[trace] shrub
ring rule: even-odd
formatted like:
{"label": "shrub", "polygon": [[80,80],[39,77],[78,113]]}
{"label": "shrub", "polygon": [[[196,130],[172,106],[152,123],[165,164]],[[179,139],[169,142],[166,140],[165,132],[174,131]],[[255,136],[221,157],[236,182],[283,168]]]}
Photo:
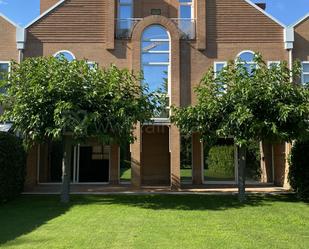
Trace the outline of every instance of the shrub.
{"label": "shrub", "polygon": [[261,177],[261,171],[260,160],[261,158],[260,153],[260,149],[259,142],[250,142],[247,147],[246,164],[246,175],[247,179],[249,179],[259,181]]}
{"label": "shrub", "polygon": [[309,148],[309,141],[298,141],[293,145],[292,149],[289,162],[290,164],[289,177],[289,181],[293,189],[297,194],[299,198],[304,199],[309,199],[309,152],[308,154]]}
{"label": "shrub", "polygon": [[23,147],[21,140],[11,134],[7,133],[0,132],[0,202],[4,202],[9,200],[20,194],[23,189],[24,181],[25,177],[26,159],[26,154]]}
{"label": "shrub", "polygon": [[208,155],[207,163],[209,171],[216,173],[218,173],[224,175],[233,175],[234,173],[234,146],[228,145],[224,145],[222,146],[214,146],[210,148]]}

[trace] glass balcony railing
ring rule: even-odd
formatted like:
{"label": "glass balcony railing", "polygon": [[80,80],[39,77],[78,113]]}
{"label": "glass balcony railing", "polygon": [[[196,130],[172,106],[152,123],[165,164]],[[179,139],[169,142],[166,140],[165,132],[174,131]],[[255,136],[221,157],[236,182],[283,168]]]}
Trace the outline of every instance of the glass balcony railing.
{"label": "glass balcony railing", "polygon": [[116,19],[116,38],[125,39],[131,38],[133,28],[138,22],[142,20],[142,18],[128,18],[126,19]]}
{"label": "glass balcony railing", "polygon": [[[190,40],[195,39],[196,35],[196,23],[195,19],[177,18],[171,18],[171,19],[177,26],[181,32],[181,38],[185,40]],[[131,38],[132,34],[132,31],[134,27],[138,22],[142,20],[142,18],[129,18],[125,19],[116,19],[116,38],[121,39],[127,39]]]}
{"label": "glass balcony railing", "polygon": [[196,34],[196,30],[195,19],[179,18],[172,18],[171,20],[177,25],[182,34],[181,38],[186,40],[190,40],[195,39]]}

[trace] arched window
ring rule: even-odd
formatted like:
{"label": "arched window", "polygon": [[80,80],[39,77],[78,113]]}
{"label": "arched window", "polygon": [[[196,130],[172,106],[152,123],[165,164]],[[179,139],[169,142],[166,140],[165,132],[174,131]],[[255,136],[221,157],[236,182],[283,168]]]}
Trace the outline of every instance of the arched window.
{"label": "arched window", "polygon": [[142,35],[141,46],[141,69],[144,74],[144,81],[149,87],[150,91],[157,91],[160,89],[167,97],[166,109],[167,111],[159,114],[157,118],[169,118],[170,94],[170,36],[167,30],[163,26],[159,25],[151,25],[144,30]]}
{"label": "arched window", "polygon": [[236,59],[241,63],[243,63],[245,67],[246,67],[248,72],[250,72],[254,69],[256,68],[256,63],[254,62],[255,54],[253,51],[241,51],[243,52],[239,53]]}
{"label": "arched window", "polygon": [[73,53],[69,51],[65,50],[61,50],[63,51],[58,51],[58,52],[54,54],[54,57],[59,59],[62,58],[63,58],[69,61],[70,62],[76,59]]}

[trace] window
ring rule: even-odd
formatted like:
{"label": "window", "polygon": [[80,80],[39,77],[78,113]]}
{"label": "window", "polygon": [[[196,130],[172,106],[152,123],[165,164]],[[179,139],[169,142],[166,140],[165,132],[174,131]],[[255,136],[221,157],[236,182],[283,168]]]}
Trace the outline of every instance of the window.
{"label": "window", "polygon": [[59,59],[63,58],[69,61],[70,62],[76,59],[74,55],[74,54],[69,51],[65,50],[61,50],[63,51],[60,51],[55,54],[54,53],[54,57]]}
{"label": "window", "polygon": [[192,19],[194,16],[194,12],[192,0],[179,0],[179,18]]}
{"label": "window", "polygon": [[[227,65],[227,62],[215,62],[214,65],[214,75],[216,79],[217,77]],[[226,92],[227,88],[225,83],[224,85],[222,82],[216,82],[218,86],[221,93],[222,93]]]}
{"label": "window", "polygon": [[97,66],[97,63],[92,61],[87,61],[87,63],[90,69],[91,69],[95,70]]}
{"label": "window", "polygon": [[215,62],[214,65],[214,69],[215,77],[217,77],[217,76],[223,69],[223,68],[227,66],[227,62]]}
{"label": "window", "polygon": [[170,38],[168,33],[166,29],[159,25],[152,25],[145,29],[142,35],[141,48],[141,61],[142,69],[144,76],[144,83],[148,85],[150,91],[154,92],[159,91],[166,95],[166,110],[156,115],[155,119],[169,118],[170,94]]}
{"label": "window", "polygon": [[133,13],[133,0],[119,0],[118,3],[118,10],[117,35],[123,37],[128,37],[128,36],[131,31],[133,24],[133,19],[132,21]]}
{"label": "window", "polygon": [[270,68],[279,67],[281,62],[279,61],[268,61],[268,68]]}
{"label": "window", "polygon": [[255,56],[254,52],[250,51],[242,51],[237,57],[240,63],[244,64],[248,72],[249,73],[251,74],[253,69],[257,68],[256,67],[256,63],[254,61]]}
{"label": "window", "polygon": [[[10,68],[10,62],[4,61],[0,61],[0,81],[5,79],[5,78],[9,72]],[[0,88],[0,94],[4,93],[6,92],[4,88]]]}
{"label": "window", "polygon": [[305,83],[309,83],[309,61],[307,62],[302,62],[302,81],[303,85]]}
{"label": "window", "polygon": [[193,39],[195,35],[194,33],[195,29],[194,12],[193,4],[192,0],[179,0],[179,24],[178,24],[181,31],[185,34],[188,39]]}

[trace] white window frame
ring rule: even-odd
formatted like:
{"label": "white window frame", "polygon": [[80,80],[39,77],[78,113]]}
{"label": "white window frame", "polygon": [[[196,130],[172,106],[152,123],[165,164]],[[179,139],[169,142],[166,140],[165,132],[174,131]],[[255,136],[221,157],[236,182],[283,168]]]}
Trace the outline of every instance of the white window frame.
{"label": "white window frame", "polygon": [[225,68],[227,65],[227,61],[217,61],[215,62],[214,63],[214,74],[215,78],[217,78],[218,70],[217,69],[217,65],[222,64],[223,64]]}
{"label": "white window frame", "polygon": [[[95,65],[99,64],[94,61],[87,61],[87,65],[90,66],[97,66]],[[93,69],[93,68],[92,67],[92,69]]]}
{"label": "white window frame", "polygon": [[271,64],[277,64],[278,67],[281,63],[281,61],[268,61],[267,64],[268,68],[270,68]]}
{"label": "white window frame", "polygon": [[76,57],[75,56],[71,51],[67,50],[59,50],[61,51],[57,51],[57,52],[53,54],[53,57],[57,57],[59,54],[63,53],[67,53],[71,55],[74,61],[75,59],[76,61]]}
{"label": "white window frame", "polygon": [[249,61],[251,62],[241,60],[240,58],[240,56],[244,53],[249,53],[253,54],[254,57],[256,53],[254,51],[250,50],[245,50],[241,51],[241,52],[237,54],[236,58],[236,62],[238,60],[240,60],[241,64],[242,63],[246,62],[244,63],[252,65],[250,64],[257,64],[253,61]]}
{"label": "white window frame", "polygon": [[[171,95],[172,97],[171,90],[171,65],[172,61],[171,46],[171,36],[169,31],[163,26],[159,24],[153,24],[147,27],[148,28],[158,26],[164,28],[167,33],[169,38],[167,39],[143,39],[143,33],[145,30],[142,33],[142,35],[140,43],[141,49],[140,56],[141,66],[141,70],[143,70],[144,66],[167,66],[168,70],[168,87],[167,96],[169,99],[169,106],[165,109],[169,110],[169,116],[171,116]],[[143,42],[169,42],[169,50],[167,51],[144,51],[142,50],[142,46]],[[169,55],[169,62],[150,62],[144,63],[142,58],[143,54],[166,54],[168,53]],[[171,117],[167,118],[152,118],[153,121],[159,123],[164,123],[169,122],[170,118]]]}
{"label": "white window frame", "polygon": [[239,63],[245,65],[255,65],[256,67],[257,68],[258,68],[258,64],[256,62],[252,61],[247,61],[241,60],[240,56],[244,53],[249,53],[253,54],[254,57],[256,53],[254,51],[250,50],[244,50],[240,52],[237,56],[235,60],[236,63]]}
{"label": "white window frame", "polygon": [[[8,64],[8,76],[10,76],[11,68],[11,61],[0,61],[0,64]],[[2,93],[2,94],[6,95],[6,92]]]}
{"label": "white window frame", "polygon": [[301,78],[302,84],[308,83],[304,81],[306,80],[304,79],[305,77],[303,76],[308,75],[309,75],[309,72],[304,72],[304,66],[302,65],[307,64],[309,65],[309,61],[303,61],[301,62],[302,68],[302,74]]}
{"label": "white window frame", "polygon": [[8,64],[8,73],[10,73],[11,69],[11,61],[0,61],[0,64]]}

